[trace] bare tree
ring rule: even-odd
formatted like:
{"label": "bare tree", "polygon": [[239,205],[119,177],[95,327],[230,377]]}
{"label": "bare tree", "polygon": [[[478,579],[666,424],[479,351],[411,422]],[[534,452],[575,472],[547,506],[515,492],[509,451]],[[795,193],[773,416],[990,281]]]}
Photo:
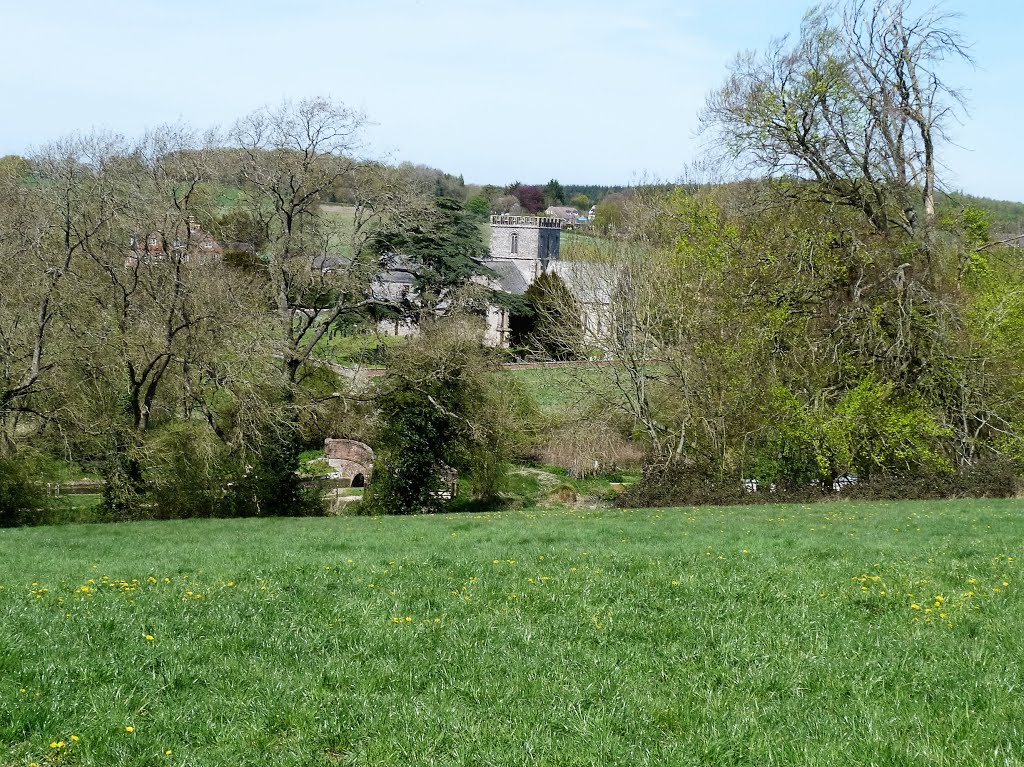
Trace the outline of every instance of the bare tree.
{"label": "bare tree", "polygon": [[896,229],[916,237],[922,229],[917,212],[923,209],[925,229],[934,224],[939,145],[948,138],[947,128],[964,106],[963,95],[940,78],[939,68],[946,59],[971,60],[966,44],[953,25],[957,16],[931,8],[915,16],[909,0],[845,0],[818,7],[805,16],[798,39],[791,47],[786,37],[773,41],[764,53],[747,52],[736,57],[725,85],[710,95],[701,117],[704,129],[713,133],[731,158],[747,168],[792,181],[786,188],[791,195],[857,207],[880,233]]}
{"label": "bare tree", "polygon": [[[312,99],[257,111],[235,123],[230,136],[242,153],[240,173],[246,191],[242,204],[261,230],[267,243],[260,256],[265,268],[279,336],[286,383],[293,384],[300,379],[300,370],[333,324],[384,301],[371,287],[381,268],[380,259],[366,246],[381,218],[400,215],[407,198],[400,177],[385,165],[359,160],[363,115],[331,100]],[[349,219],[326,214],[320,206],[325,192],[340,184],[355,190],[356,203]]]}

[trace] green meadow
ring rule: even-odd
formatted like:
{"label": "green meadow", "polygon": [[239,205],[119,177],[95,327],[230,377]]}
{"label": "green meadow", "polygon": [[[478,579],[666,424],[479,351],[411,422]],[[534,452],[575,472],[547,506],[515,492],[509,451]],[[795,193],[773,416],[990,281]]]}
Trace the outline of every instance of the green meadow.
{"label": "green meadow", "polygon": [[648,510],[544,508],[490,514],[423,517],[217,520],[0,529],[0,765],[605,765],[1024,765],[1024,607],[1019,570],[1024,547],[1024,504],[1003,500]]}

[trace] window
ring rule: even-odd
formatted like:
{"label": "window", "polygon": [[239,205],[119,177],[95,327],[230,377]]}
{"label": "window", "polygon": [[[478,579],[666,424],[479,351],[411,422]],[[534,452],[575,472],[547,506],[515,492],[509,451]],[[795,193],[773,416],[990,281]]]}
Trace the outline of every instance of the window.
{"label": "window", "polygon": [[518,233],[514,232],[511,235],[511,254],[518,254]]}

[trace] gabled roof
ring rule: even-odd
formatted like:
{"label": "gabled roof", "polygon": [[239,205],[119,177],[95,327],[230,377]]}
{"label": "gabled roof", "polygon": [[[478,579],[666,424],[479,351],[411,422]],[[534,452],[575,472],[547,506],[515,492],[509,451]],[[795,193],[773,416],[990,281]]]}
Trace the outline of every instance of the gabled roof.
{"label": "gabled roof", "polygon": [[527,291],[528,284],[519,269],[514,262],[507,260],[494,259],[483,261],[483,264],[497,273],[498,277],[497,283],[499,288],[504,291],[516,295],[522,295]]}

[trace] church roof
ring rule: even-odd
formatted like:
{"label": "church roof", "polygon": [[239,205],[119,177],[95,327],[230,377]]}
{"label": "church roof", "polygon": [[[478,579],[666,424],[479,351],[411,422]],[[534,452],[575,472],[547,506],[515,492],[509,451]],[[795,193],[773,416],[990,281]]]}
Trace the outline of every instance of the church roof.
{"label": "church roof", "polygon": [[606,305],[610,304],[617,278],[615,267],[608,264],[580,261],[560,261],[552,261],[547,271],[558,275],[573,295],[582,303]]}
{"label": "church roof", "polygon": [[510,260],[493,259],[487,260],[482,263],[498,274],[498,287],[508,293],[520,295],[526,292],[528,284],[516,264]]}

